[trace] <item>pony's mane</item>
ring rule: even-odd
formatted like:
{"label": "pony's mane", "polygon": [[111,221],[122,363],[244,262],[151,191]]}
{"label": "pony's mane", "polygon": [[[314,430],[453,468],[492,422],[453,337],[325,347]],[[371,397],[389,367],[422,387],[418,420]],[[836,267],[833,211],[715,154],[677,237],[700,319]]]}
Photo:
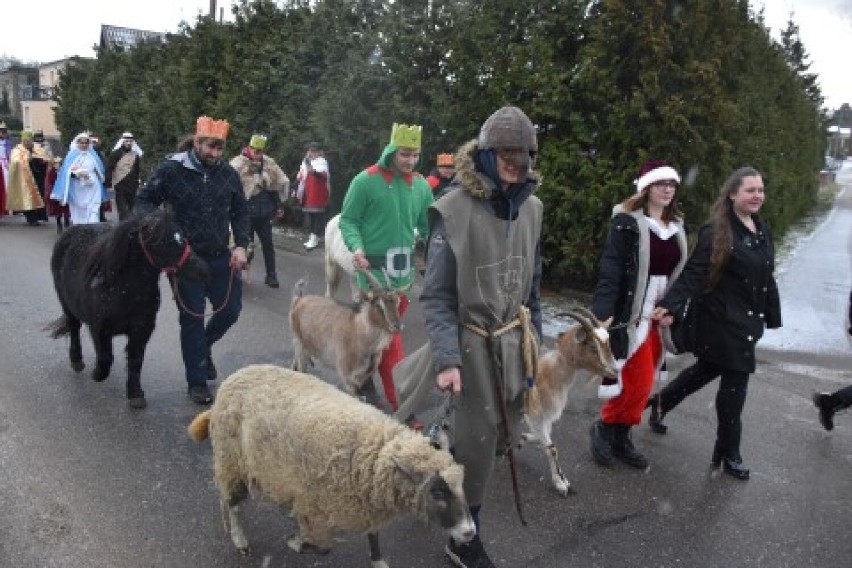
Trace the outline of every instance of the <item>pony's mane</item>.
{"label": "pony's mane", "polygon": [[145,233],[146,240],[155,241],[160,240],[167,225],[168,216],[165,212],[157,210],[144,216],[133,215],[130,219],[119,223],[111,228],[99,237],[91,247],[83,268],[88,280],[100,275],[105,283],[112,282],[132,257],[131,252],[139,237],[140,232]]}

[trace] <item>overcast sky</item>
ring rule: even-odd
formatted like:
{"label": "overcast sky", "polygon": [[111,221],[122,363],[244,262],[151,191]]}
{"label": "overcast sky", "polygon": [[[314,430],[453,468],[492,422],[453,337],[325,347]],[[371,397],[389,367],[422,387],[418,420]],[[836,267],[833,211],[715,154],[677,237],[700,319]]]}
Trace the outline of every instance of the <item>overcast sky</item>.
{"label": "overcast sky", "polygon": [[[135,2],[121,2],[117,0],[40,0],[32,3],[15,0],[3,0],[3,29],[0,35],[0,55],[13,56],[25,62],[48,62],[74,55],[93,57],[92,45],[99,42],[101,24],[157,31],[175,32],[183,19],[193,25],[199,13],[208,13],[210,0],[139,0]],[[811,71],[819,74],[823,94],[828,108],[835,108],[846,102],[852,103],[852,0],[749,0],[754,8],[765,7],[766,22],[777,39],[779,30],[784,28],[791,11],[800,28],[800,35],[811,58]],[[231,0],[218,0],[217,6],[223,8],[227,19],[230,15]]]}

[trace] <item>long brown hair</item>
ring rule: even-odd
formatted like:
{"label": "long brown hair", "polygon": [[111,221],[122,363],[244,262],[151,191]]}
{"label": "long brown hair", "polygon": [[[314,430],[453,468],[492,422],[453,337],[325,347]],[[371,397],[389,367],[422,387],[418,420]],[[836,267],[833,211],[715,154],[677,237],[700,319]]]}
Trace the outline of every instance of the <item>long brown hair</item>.
{"label": "long brown hair", "polygon": [[737,193],[742,186],[744,178],[762,175],[758,170],[749,166],[738,168],[732,173],[722,186],[719,196],[712,206],[709,219],[713,229],[713,237],[712,250],[707,280],[707,287],[711,288],[717,284],[723,272],[730,257],[733,240],[733,224],[734,212],[731,197]]}
{"label": "long brown hair", "polygon": [[[650,186],[654,184],[650,184],[642,191],[635,194],[626,199],[622,203],[622,207],[626,210],[631,212],[642,209],[647,216],[648,212],[648,207]],[[677,194],[677,189],[675,195],[670,203],[664,207],[661,217],[662,220],[667,223],[678,219],[682,219],[683,215],[680,209],[676,198]]]}

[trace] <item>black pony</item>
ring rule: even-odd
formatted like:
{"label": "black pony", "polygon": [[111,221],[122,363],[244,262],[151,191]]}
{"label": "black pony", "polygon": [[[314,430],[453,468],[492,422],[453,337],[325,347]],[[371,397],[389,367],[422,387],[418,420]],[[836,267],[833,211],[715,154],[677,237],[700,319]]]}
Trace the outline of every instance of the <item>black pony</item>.
{"label": "black pony", "polygon": [[98,224],[76,225],[65,231],[56,242],[51,259],[51,272],[63,315],[48,327],[54,338],[70,334],[69,356],[72,369],[77,373],[84,369],[80,337],[81,324],[88,324],[96,353],[96,364],[91,376],[96,382],[108,378],[113,360],[112,337],[127,334],[127,398],[131,408],[144,408],[146,403],[140,383],[140,374],[146,346],[155,327],[156,315],[160,305],[159,274],[164,272],[192,280],[205,280],[210,273],[207,264],[194,253],[170,214],[157,210],[144,216],[134,216],[118,225]]}

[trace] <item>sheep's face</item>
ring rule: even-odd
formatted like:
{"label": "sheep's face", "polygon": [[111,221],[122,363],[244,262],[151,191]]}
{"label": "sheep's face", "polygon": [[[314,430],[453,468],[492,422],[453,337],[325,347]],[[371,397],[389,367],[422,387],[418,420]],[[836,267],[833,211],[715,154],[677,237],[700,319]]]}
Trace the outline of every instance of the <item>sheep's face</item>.
{"label": "sheep's face", "polygon": [[463,491],[463,468],[457,464],[440,472],[437,472],[426,481],[422,495],[422,501],[423,509],[430,520],[436,522],[457,542],[461,543],[470,541],[476,535],[476,529],[469,510]]}

